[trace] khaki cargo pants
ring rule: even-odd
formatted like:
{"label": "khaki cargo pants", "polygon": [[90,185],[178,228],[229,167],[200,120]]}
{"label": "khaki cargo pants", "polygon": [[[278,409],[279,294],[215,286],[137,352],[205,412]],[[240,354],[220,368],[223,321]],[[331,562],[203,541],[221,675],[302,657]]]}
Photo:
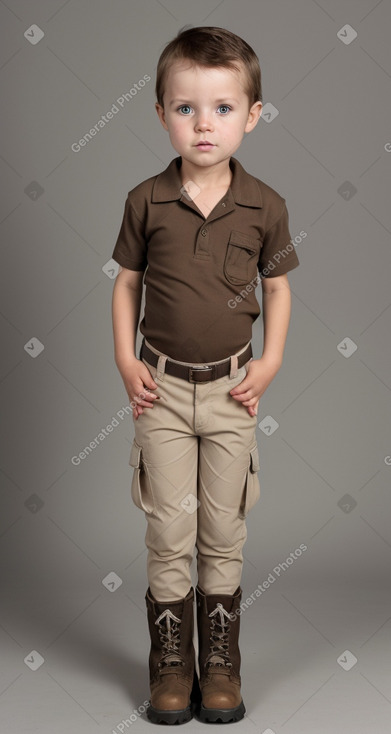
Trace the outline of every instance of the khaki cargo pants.
{"label": "khaki cargo pants", "polygon": [[255,435],[257,416],[250,416],[246,408],[228,393],[245,378],[251,359],[238,370],[234,354],[231,358],[231,374],[205,383],[192,383],[164,372],[166,356],[146,341],[147,346],[160,357],[156,368],[143,359],[158,387],[155,391],[160,397],[133,422],[135,434],[129,462],[133,469],[131,492],[133,501],[138,508],[144,511],[147,522],[145,542],[148,549],[147,574],[152,593],[159,602],[182,598],[187,594],[192,583],[190,569],[196,546],[198,583],[206,594],[232,594],[240,583],[243,562],[242,549],[247,537],[245,518],[260,496],[258,448]]}

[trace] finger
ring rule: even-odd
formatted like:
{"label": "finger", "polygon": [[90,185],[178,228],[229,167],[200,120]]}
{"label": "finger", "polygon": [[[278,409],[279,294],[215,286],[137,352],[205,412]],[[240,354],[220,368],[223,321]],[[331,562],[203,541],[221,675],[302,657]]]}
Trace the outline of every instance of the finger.
{"label": "finger", "polygon": [[[144,396],[153,397],[158,397],[156,393],[150,388],[145,384],[144,384],[139,394],[140,397],[146,397]],[[157,385],[155,389],[154,387],[154,390],[157,389]]]}
{"label": "finger", "polygon": [[153,408],[154,403],[151,401],[147,401],[143,400],[141,401],[137,401],[134,399],[133,398],[133,402],[137,402],[138,406],[145,408]]}
{"label": "finger", "polygon": [[143,392],[144,398],[144,399],[148,400],[153,401],[161,398],[156,393],[152,392],[147,388],[145,388]]}
{"label": "finger", "polygon": [[250,389],[245,392],[232,395],[231,395],[233,398],[242,402],[245,400],[247,400],[251,399],[252,395],[251,391]]}
{"label": "finger", "polygon": [[230,394],[233,396],[247,393],[252,390],[252,385],[248,383],[246,384],[242,384],[237,386],[230,391]]}
{"label": "finger", "polygon": [[146,389],[145,389],[137,395],[133,396],[132,400],[138,404],[144,407],[153,407],[153,402],[160,399],[160,397],[152,393]]}
{"label": "finger", "polygon": [[252,381],[248,380],[246,376],[240,383],[230,390],[230,393],[239,393],[247,390],[250,389]]}
{"label": "finger", "polygon": [[255,407],[258,405],[259,399],[258,399],[254,397],[252,398],[242,402],[243,405],[247,407],[250,406]]}
{"label": "finger", "polygon": [[130,401],[132,404],[133,402],[133,408],[132,413],[135,419],[137,420],[137,419],[143,412],[143,407],[140,405],[134,403],[134,401]]}

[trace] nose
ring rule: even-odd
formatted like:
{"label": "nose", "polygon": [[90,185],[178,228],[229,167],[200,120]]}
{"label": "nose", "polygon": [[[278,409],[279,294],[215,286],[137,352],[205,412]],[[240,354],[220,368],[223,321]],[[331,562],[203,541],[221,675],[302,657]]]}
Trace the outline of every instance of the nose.
{"label": "nose", "polygon": [[213,124],[211,115],[209,112],[205,111],[202,112],[200,111],[196,119],[195,126],[195,130],[201,131],[212,130],[213,128]]}

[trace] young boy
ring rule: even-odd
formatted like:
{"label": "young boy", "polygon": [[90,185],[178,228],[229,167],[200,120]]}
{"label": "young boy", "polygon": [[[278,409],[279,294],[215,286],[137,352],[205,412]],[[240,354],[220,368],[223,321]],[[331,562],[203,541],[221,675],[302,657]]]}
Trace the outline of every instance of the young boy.
{"label": "young boy", "polygon": [[[290,316],[291,300],[287,273],[299,264],[289,230],[286,200],[264,182],[247,173],[233,156],[244,136],[255,128],[262,111],[261,78],[258,57],[245,41],[223,28],[199,27],[182,31],[166,47],[159,58],[156,83],[157,113],[178,155],[163,172],[144,181],[128,193],[122,224],[112,256],[122,266],[113,290],[113,325],[116,363],[133,407],[134,435],[129,464],[133,467],[132,499],[146,516],[147,571],[149,586],[145,595],[151,644],[149,663],[151,698],[146,714],[155,723],[179,724],[192,718],[194,701],[201,722],[238,722],[246,713],[241,694],[239,631],[243,548],[247,535],[245,517],[260,497],[258,448],[255,433],[259,400],[281,367]],[[261,277],[264,338],[262,358],[253,360],[251,346],[252,324],[261,312],[254,290]],[[141,305],[143,278],[146,286],[144,315],[140,327],[143,338],[139,359],[134,352]],[[199,689],[193,643],[193,610],[195,597],[197,606]],[[198,582],[195,596],[189,571],[196,546]]]}

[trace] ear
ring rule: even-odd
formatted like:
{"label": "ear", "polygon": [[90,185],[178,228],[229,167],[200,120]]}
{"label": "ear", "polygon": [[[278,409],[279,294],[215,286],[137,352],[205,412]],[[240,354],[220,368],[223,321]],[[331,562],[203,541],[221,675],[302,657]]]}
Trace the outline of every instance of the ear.
{"label": "ear", "polygon": [[260,101],[256,101],[252,106],[249,111],[248,117],[246,125],[244,132],[247,133],[253,130],[257,123],[260,118],[263,105]]}
{"label": "ear", "polygon": [[157,101],[155,104],[155,108],[156,110],[161,123],[166,130],[168,130],[168,127],[165,118],[165,114],[164,109]]}

